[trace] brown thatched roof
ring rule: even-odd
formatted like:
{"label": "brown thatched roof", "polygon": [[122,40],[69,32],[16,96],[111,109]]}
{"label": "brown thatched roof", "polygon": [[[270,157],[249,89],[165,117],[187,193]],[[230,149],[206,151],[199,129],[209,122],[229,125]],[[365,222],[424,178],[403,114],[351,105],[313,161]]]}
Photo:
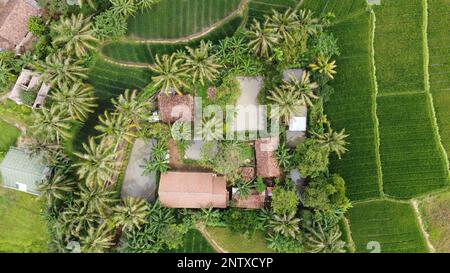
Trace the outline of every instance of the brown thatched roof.
{"label": "brown thatched roof", "polygon": [[194,111],[194,98],[190,95],[182,95],[170,94],[160,93],[158,96],[158,106],[160,113],[160,117],[162,122],[171,123],[177,121],[177,120],[188,121],[188,122],[193,121]]}
{"label": "brown thatched roof", "polygon": [[255,144],[256,156],[257,172],[257,176],[260,176],[266,178],[280,177],[280,171],[277,160],[276,161],[275,153],[278,147],[279,142],[279,138],[265,138],[256,140]]}
{"label": "brown thatched roof", "polygon": [[37,16],[40,14],[40,10],[25,0],[9,0],[4,7],[0,7],[0,48],[7,49],[13,49],[17,45],[24,39],[28,32],[28,21],[29,17],[33,16]]}
{"label": "brown thatched roof", "polygon": [[238,171],[242,178],[245,182],[252,182],[255,177],[255,168],[253,167],[241,167]]}
{"label": "brown thatched roof", "polygon": [[256,190],[252,190],[249,196],[243,198],[236,193],[233,194],[233,200],[232,204],[234,207],[252,209],[260,209],[264,208],[264,207],[266,196],[265,192],[259,194]]}
{"label": "brown thatched roof", "polygon": [[226,181],[224,177],[219,177],[212,173],[186,172],[169,172],[161,174],[159,189],[159,197],[162,206],[173,208],[207,208],[211,207],[222,208],[226,208],[228,200],[228,192],[226,188]]}

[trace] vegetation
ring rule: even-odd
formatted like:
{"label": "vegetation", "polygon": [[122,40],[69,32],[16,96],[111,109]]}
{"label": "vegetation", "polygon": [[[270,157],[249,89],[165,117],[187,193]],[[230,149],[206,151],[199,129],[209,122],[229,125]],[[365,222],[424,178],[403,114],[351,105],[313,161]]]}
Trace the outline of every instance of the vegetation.
{"label": "vegetation", "polygon": [[442,253],[448,253],[450,250],[449,245],[449,241],[450,227],[448,221],[447,221],[449,213],[448,202],[449,202],[450,194],[447,192],[429,197],[420,202],[420,207],[419,207],[426,230],[430,236],[429,238],[432,244],[435,248],[437,252]]}
{"label": "vegetation", "polygon": [[231,253],[268,253],[272,252],[268,247],[266,241],[262,232],[258,232],[250,237],[246,237],[241,234],[232,232],[226,228],[220,227],[208,227],[207,231],[216,242],[223,248]]}
{"label": "vegetation", "polygon": [[14,145],[17,140],[18,136],[19,138],[20,133],[19,129],[18,129],[6,122],[0,119],[0,129],[2,133],[0,136],[0,160],[4,157],[9,149],[10,146]]}

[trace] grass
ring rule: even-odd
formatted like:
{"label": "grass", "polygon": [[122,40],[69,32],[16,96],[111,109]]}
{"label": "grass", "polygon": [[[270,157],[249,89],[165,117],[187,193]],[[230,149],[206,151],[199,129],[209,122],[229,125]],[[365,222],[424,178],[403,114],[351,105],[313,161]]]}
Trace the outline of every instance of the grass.
{"label": "grass", "polygon": [[450,105],[450,47],[448,46],[450,42],[450,34],[447,27],[450,23],[450,14],[447,9],[450,5],[450,0],[428,0],[428,10],[429,14],[428,23],[428,31],[427,31],[430,60],[429,64],[430,84],[438,124],[440,132],[442,143],[448,155],[450,154],[450,108],[447,106]]}
{"label": "grass", "polygon": [[306,8],[311,10],[315,12],[315,14],[324,14],[330,12],[334,13],[338,21],[342,21],[347,19],[356,13],[363,12],[367,7],[367,0],[304,0],[303,5],[302,3],[302,8]]}
{"label": "grass", "polygon": [[272,10],[276,10],[280,12],[287,10],[289,8],[295,8],[299,1],[293,0],[250,0],[249,4],[248,17],[247,24],[251,24],[254,19],[262,21],[266,18],[263,16],[272,14]]}
{"label": "grass", "polygon": [[20,130],[13,126],[0,119],[0,132],[1,130],[0,139],[0,161],[1,161],[11,146],[15,144],[17,140],[20,135]]}
{"label": "grass", "polygon": [[191,229],[185,236],[183,246],[175,250],[171,251],[173,253],[215,253],[215,250],[213,248],[198,230],[194,229]]}
{"label": "grass", "polygon": [[391,196],[402,198],[409,198],[441,188],[449,183],[449,176],[445,156],[441,151],[436,137],[437,133],[431,116],[428,97],[425,93],[409,95],[378,97],[378,115],[380,123],[381,160],[382,164],[384,189],[385,193]]}
{"label": "grass", "polygon": [[383,0],[381,5],[373,7],[377,18],[375,38],[375,61],[377,69],[377,76],[379,91],[380,94],[385,94],[409,92],[421,92],[425,89],[424,78],[424,63],[422,25],[423,19],[422,4],[422,0]]}
{"label": "grass", "polygon": [[257,232],[252,238],[247,238],[243,235],[238,233],[234,233],[227,228],[221,227],[207,227],[207,231],[214,240],[225,250],[231,253],[268,253],[272,252],[267,246],[266,240],[262,232]]}
{"label": "grass", "polygon": [[154,63],[154,59],[156,55],[169,54],[176,51],[185,49],[186,46],[194,47],[198,45],[201,40],[209,40],[213,42],[216,42],[228,36],[232,36],[240,26],[243,20],[243,17],[237,15],[231,18],[222,25],[202,37],[186,42],[182,42],[174,44],[137,43],[132,41],[121,41],[109,43],[102,47],[101,52],[108,57],[121,62],[148,63]]}
{"label": "grass", "polygon": [[356,252],[371,252],[367,248],[368,242],[379,242],[382,253],[395,253],[399,252],[406,253],[419,253],[428,252],[424,239],[420,231],[412,206],[408,203],[401,203],[390,201],[372,201],[355,204],[353,208],[349,210],[348,215],[352,231],[352,235],[356,248]]}
{"label": "grass", "polygon": [[380,179],[377,150],[377,126],[375,118],[375,90],[371,76],[372,72],[372,64],[369,50],[370,46],[371,20],[368,12],[334,26],[331,32],[338,38],[338,42],[341,52],[341,56],[337,58],[338,72],[336,79],[332,82],[335,92],[331,97],[325,108],[326,112],[336,130],[344,128],[349,135],[349,152],[343,156],[342,161],[334,158],[331,165],[332,171],[341,174],[346,181],[347,187],[347,194],[351,200],[360,200],[379,197],[380,195],[378,182]]}
{"label": "grass", "polygon": [[437,252],[446,253],[450,253],[450,223],[448,220],[450,217],[450,191],[436,196],[429,197],[425,199],[421,202],[419,207],[426,230],[430,236],[429,238],[432,244],[435,248]]}
{"label": "grass", "polygon": [[7,189],[0,187],[0,252],[16,252],[20,253],[29,252],[47,252],[49,240],[45,221],[40,213],[42,205],[35,196],[29,194]]}
{"label": "grass", "polygon": [[130,18],[128,22],[128,31],[127,36],[149,39],[158,39],[177,38],[187,36],[201,31],[225,17],[237,9],[241,0],[172,0],[168,1],[162,1],[156,5],[149,11],[138,12],[135,16]]}

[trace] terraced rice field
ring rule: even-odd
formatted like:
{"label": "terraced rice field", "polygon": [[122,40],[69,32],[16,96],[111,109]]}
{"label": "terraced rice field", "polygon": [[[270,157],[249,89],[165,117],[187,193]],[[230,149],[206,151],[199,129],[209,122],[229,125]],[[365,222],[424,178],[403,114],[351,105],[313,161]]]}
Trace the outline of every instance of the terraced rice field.
{"label": "terraced rice field", "polygon": [[[102,53],[115,61],[134,63],[154,63],[154,59],[157,54],[169,54],[178,50],[183,49],[187,46],[191,46],[192,47],[198,45],[202,39],[209,40],[214,42],[234,34],[241,24],[243,20],[242,16],[237,15],[237,16],[231,18],[222,25],[218,27],[206,35],[188,42],[172,43],[138,43],[131,41],[123,41],[106,44],[101,50]],[[187,21],[188,17],[183,20],[179,19],[181,21]]]}
{"label": "terraced rice field", "polygon": [[337,21],[342,21],[347,19],[355,14],[361,13],[365,11],[367,6],[367,0],[304,0],[302,7],[307,8],[315,12],[315,14],[324,14],[329,12],[333,12],[335,14]]}
{"label": "terraced rice field", "polygon": [[399,252],[408,253],[422,253],[428,251],[425,241],[420,231],[412,206],[408,203],[401,203],[390,201],[370,201],[356,204],[348,213],[352,233],[352,237],[356,247],[356,252],[370,252],[374,249],[368,247],[369,243],[373,244],[379,243],[381,253],[395,253]]}
{"label": "terraced rice field", "polygon": [[140,12],[129,19],[127,36],[143,39],[158,39],[177,38],[187,36],[195,33],[200,32],[214,23],[224,18],[232,12],[238,9],[241,0],[171,0],[169,1],[162,1],[154,6],[151,11],[145,10]]}
{"label": "terraced rice field", "polygon": [[450,34],[449,30],[450,20],[450,0],[428,0],[428,11],[429,15],[427,37],[428,35],[429,57],[430,59],[429,64],[430,86],[433,98],[438,124],[443,145],[448,154],[450,154],[450,66]]}
{"label": "terraced rice field", "polygon": [[368,12],[341,23],[332,28],[333,34],[338,38],[341,55],[337,60],[338,69],[339,73],[332,84],[335,91],[326,107],[326,111],[334,126],[339,130],[344,127],[349,134],[349,151],[341,160],[333,159],[332,164],[332,170],[342,175],[346,181],[348,197],[352,200],[360,200],[379,197],[380,193],[379,185],[381,177],[379,170],[377,149],[378,151],[377,129],[375,107],[375,90],[372,77],[372,62],[370,53],[371,29],[372,19]]}
{"label": "terraced rice field", "polygon": [[387,96],[378,98],[378,115],[380,124],[381,158],[383,174],[384,191],[387,195],[403,198],[410,198],[443,187],[449,183],[448,172],[445,162],[445,157],[440,148],[435,127],[431,115],[428,97],[425,93],[395,96]]}
{"label": "terraced rice field", "polygon": [[383,0],[381,6],[374,6],[374,10],[377,18],[375,33],[375,53],[376,71],[379,90],[379,94],[385,94],[411,92],[421,92],[425,90],[424,79],[424,38],[422,34],[423,21],[422,0]]}

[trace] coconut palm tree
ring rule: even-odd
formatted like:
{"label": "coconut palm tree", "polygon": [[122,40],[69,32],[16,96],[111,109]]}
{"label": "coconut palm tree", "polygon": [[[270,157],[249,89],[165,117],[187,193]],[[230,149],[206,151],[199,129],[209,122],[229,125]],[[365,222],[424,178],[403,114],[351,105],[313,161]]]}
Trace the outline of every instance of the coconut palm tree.
{"label": "coconut palm tree", "polygon": [[84,201],[80,200],[76,200],[76,201],[69,205],[62,213],[58,220],[58,221],[65,236],[69,237],[73,236],[79,238],[88,230],[97,226],[102,220],[101,215],[94,211],[89,211]]}
{"label": "coconut palm tree", "polygon": [[133,126],[124,114],[120,113],[110,114],[107,110],[103,115],[99,117],[100,124],[94,127],[95,129],[102,133],[98,137],[106,140],[114,144],[114,152],[116,152],[120,143],[122,139],[130,143],[132,143],[135,137],[132,131]]}
{"label": "coconut palm tree", "polygon": [[83,121],[87,119],[88,113],[93,113],[94,109],[97,105],[95,102],[96,98],[95,98],[92,86],[78,82],[70,86],[65,84],[61,87],[63,88],[59,88],[50,96],[62,109],[66,109],[70,115],[74,120]]}
{"label": "coconut palm tree", "polygon": [[273,15],[269,17],[266,16],[267,23],[267,27],[274,33],[278,33],[282,37],[283,41],[288,42],[292,42],[293,40],[292,33],[294,33],[300,25],[297,13],[291,9],[287,9],[283,14],[273,9]]}
{"label": "coconut palm tree", "polygon": [[148,175],[155,172],[164,173],[168,171],[170,167],[169,166],[169,159],[166,157],[153,157],[149,160],[145,160],[144,168],[144,172],[143,175]]}
{"label": "coconut palm tree", "polygon": [[147,202],[143,199],[128,197],[123,200],[123,205],[117,206],[114,210],[114,220],[117,225],[122,227],[123,231],[130,231],[134,229],[138,229],[147,222],[147,219],[149,211],[149,207]]}
{"label": "coconut palm tree", "polygon": [[109,181],[113,175],[117,172],[116,169],[115,153],[113,151],[113,147],[107,144],[107,142],[102,139],[99,144],[96,143],[94,138],[90,136],[88,144],[83,143],[84,153],[75,152],[74,154],[81,159],[80,163],[74,165],[79,168],[77,172],[80,179],[86,179],[87,185],[91,188],[95,187],[96,184],[102,187],[106,185],[104,184]]}
{"label": "coconut palm tree", "polygon": [[178,58],[176,52],[171,55],[163,55],[161,60],[158,55],[156,55],[155,62],[154,66],[150,66],[150,69],[158,75],[151,78],[155,82],[154,84],[155,88],[159,88],[166,93],[170,93],[173,89],[180,95],[182,95],[181,89],[184,87],[187,89],[188,85],[185,80],[188,76],[182,67],[183,58]]}
{"label": "coconut palm tree", "polygon": [[327,231],[322,228],[321,224],[317,224],[314,228],[306,227],[309,232],[306,236],[306,251],[314,253],[345,253],[345,242],[340,239],[342,234],[337,226]]}
{"label": "coconut palm tree", "polygon": [[138,3],[137,3],[140,9],[143,10],[152,8],[152,6],[160,1],[161,0],[138,0]]}
{"label": "coconut palm tree", "polygon": [[114,234],[111,230],[106,223],[105,223],[97,227],[91,227],[87,230],[87,234],[81,237],[81,251],[84,253],[102,253],[113,246]]}
{"label": "coconut palm tree", "polygon": [[130,90],[125,90],[124,94],[121,94],[117,99],[113,99],[112,102],[117,112],[123,114],[124,118],[130,122],[132,126],[138,129],[142,128],[142,122],[147,121],[150,117],[150,113],[153,107],[153,106],[150,100],[144,99],[139,98],[137,94],[137,90],[130,92]]}
{"label": "coconut palm tree", "polygon": [[216,56],[210,54],[211,44],[210,42],[206,43],[202,40],[199,48],[194,49],[190,47],[186,47],[188,54],[184,56],[185,63],[183,65],[184,70],[189,76],[194,84],[195,84],[198,80],[203,87],[205,84],[205,80],[210,81],[210,82],[216,79],[216,78],[219,73],[218,69],[222,66],[217,62]]}
{"label": "coconut palm tree", "polygon": [[208,141],[219,140],[223,139],[223,119],[220,118],[216,116],[214,116],[210,118],[203,118],[202,123],[202,125],[199,132],[202,137],[202,139]]}
{"label": "coconut palm tree", "polygon": [[71,84],[76,82],[82,79],[86,79],[87,77],[86,73],[88,69],[81,66],[81,61],[74,61],[69,57],[64,55],[62,51],[59,52],[46,57],[45,61],[39,61],[31,65],[38,71],[41,72],[42,80],[49,85],[53,85],[57,84],[61,89],[65,84]]}
{"label": "coconut palm tree", "polygon": [[127,17],[131,16],[135,14],[137,10],[137,6],[135,2],[135,0],[110,0],[110,1],[112,5],[111,10],[119,16]]}
{"label": "coconut palm tree", "polygon": [[285,143],[282,143],[278,148],[276,152],[276,158],[279,166],[285,170],[286,170],[291,166],[292,162],[292,160],[294,156],[286,146]]}
{"label": "coconut palm tree", "polygon": [[95,212],[100,215],[104,216],[106,212],[110,210],[110,208],[118,202],[117,198],[115,197],[117,194],[116,192],[110,189],[103,186],[96,184],[91,187],[86,186],[85,184],[81,183],[79,187],[80,191],[76,193],[85,206],[86,210],[90,212]]}
{"label": "coconut palm tree", "polygon": [[98,41],[94,34],[94,29],[89,17],[85,18],[81,13],[77,15],[73,14],[70,18],[68,17],[64,17],[56,24],[52,26],[52,29],[56,34],[53,40],[53,45],[64,45],[64,47],[68,53],[74,53],[77,58],[81,58],[87,54],[88,50],[92,50],[95,49],[95,46]]}
{"label": "coconut palm tree", "polygon": [[251,186],[249,182],[239,181],[236,185],[237,189],[236,193],[238,194],[240,198],[245,198],[249,196],[251,191]]}
{"label": "coconut palm tree", "polygon": [[300,26],[303,31],[309,35],[313,35],[317,33],[321,28],[320,20],[317,18],[315,18],[313,12],[310,10],[301,9],[300,11],[299,9],[297,16]]}
{"label": "coconut palm tree", "polygon": [[284,236],[290,237],[294,239],[299,235],[300,231],[299,225],[300,221],[300,219],[296,218],[295,215],[295,211],[292,212],[288,214],[280,215],[274,214],[272,219],[269,222],[269,227],[276,233],[280,234]]}
{"label": "coconut palm tree", "polygon": [[274,104],[278,106],[279,113],[273,113],[273,115],[277,115],[282,118],[284,123],[287,125],[292,117],[299,114],[303,103],[299,96],[299,94],[289,89],[281,88],[276,87],[275,89],[269,92],[268,100]]}
{"label": "coconut palm tree", "polygon": [[339,132],[334,131],[331,127],[329,122],[327,122],[327,131],[323,133],[319,134],[316,132],[312,132],[313,135],[316,139],[319,144],[320,144],[330,152],[335,152],[340,160],[342,156],[342,155],[349,150],[345,147],[348,143],[345,139],[350,135],[345,134],[345,129],[344,129]]}
{"label": "coconut palm tree", "polygon": [[34,112],[33,113],[33,124],[31,127],[34,131],[35,135],[43,137],[48,140],[52,142],[56,141],[57,144],[60,144],[61,139],[67,139],[71,137],[70,131],[72,119],[66,111],[57,106],[53,105],[50,109],[42,108]]}
{"label": "coconut palm tree", "polygon": [[267,20],[261,28],[260,22],[254,19],[249,31],[245,32],[250,41],[247,45],[254,51],[257,56],[265,58],[269,58],[272,51],[274,47],[278,42],[279,38],[279,33],[274,33],[272,29],[267,27]]}
{"label": "coconut palm tree", "polygon": [[65,200],[68,194],[74,192],[76,187],[76,183],[74,179],[64,170],[58,169],[54,175],[50,177],[48,177],[38,184],[38,190],[41,194],[39,198],[46,200],[49,207],[53,206],[56,200]]}
{"label": "coconut palm tree", "polygon": [[337,73],[335,69],[336,69],[336,62],[335,60],[331,61],[329,57],[320,56],[316,59],[316,63],[308,65],[312,70],[313,71],[317,71],[321,74],[325,75],[332,79],[334,79],[334,75]]}
{"label": "coconut palm tree", "polygon": [[310,82],[310,74],[307,72],[303,72],[301,79],[299,79],[293,75],[289,75],[289,80],[284,82],[283,87],[285,89],[291,90],[292,92],[297,93],[302,104],[308,106],[313,106],[313,100],[320,98],[314,94],[314,90],[320,86],[315,82]]}

